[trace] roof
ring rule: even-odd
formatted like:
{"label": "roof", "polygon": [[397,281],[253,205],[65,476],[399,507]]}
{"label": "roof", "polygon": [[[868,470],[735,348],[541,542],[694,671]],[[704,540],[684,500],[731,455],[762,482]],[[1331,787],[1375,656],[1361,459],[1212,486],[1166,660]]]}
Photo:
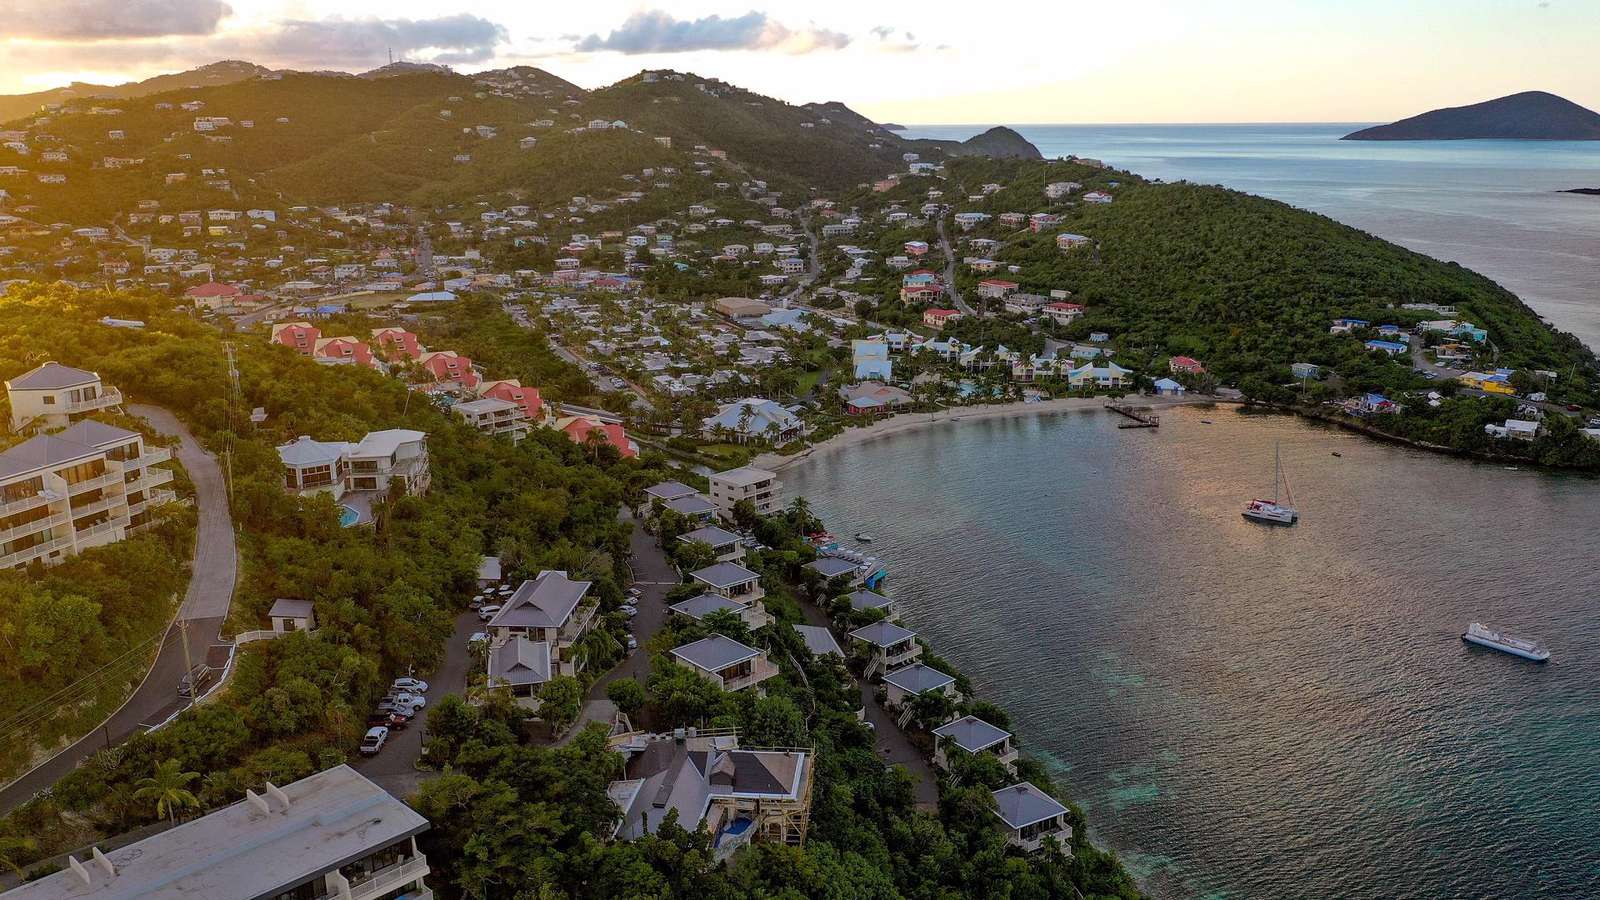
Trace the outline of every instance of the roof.
{"label": "roof", "polygon": [[544,641],[532,641],[521,635],[515,635],[492,650],[488,662],[488,675],[491,680],[503,682],[515,686],[539,684],[549,681],[551,677],[551,656],[549,643]]}
{"label": "roof", "polygon": [[975,753],[1004,741],[1010,737],[1011,733],[972,715],[967,715],[934,729],[933,734],[940,738],[948,738],[959,747],[970,753]]}
{"label": "roof", "polygon": [[878,647],[889,647],[916,636],[916,632],[885,620],[881,620],[850,632],[848,636],[853,639],[864,641]]}
{"label": "roof", "polygon": [[681,514],[689,516],[706,514],[716,511],[717,507],[710,499],[697,495],[690,495],[669,500],[664,503],[665,507]]}
{"label": "roof", "polygon": [[277,451],[284,465],[299,468],[324,464],[331,465],[350,451],[351,445],[346,442],[325,442],[317,441],[307,436],[301,436],[293,442],[278,447]]}
{"label": "roof", "polygon": [[729,562],[724,562],[692,572],[690,577],[716,588],[727,588],[759,579],[758,574],[740,565]]}
{"label": "roof", "polygon": [[853,610],[881,609],[886,608],[893,604],[889,597],[871,591],[859,590],[846,596]]}
{"label": "roof", "polygon": [[591,583],[570,580],[563,571],[544,571],[535,579],[524,581],[503,605],[501,610],[488,623],[490,627],[558,628],[565,624],[586,595]]}
{"label": "roof", "polygon": [[280,598],[275,600],[269,611],[269,618],[308,618],[312,616],[314,608],[312,601],[303,599],[285,598]]}
{"label": "roof", "polygon": [[60,439],[98,448],[105,448],[123,445],[142,436],[137,432],[90,419],[83,419],[58,432],[54,436]]}
{"label": "roof", "polygon": [[855,572],[857,571],[857,564],[834,557],[820,557],[804,567],[818,572],[824,576],[830,578]]}
{"label": "roof", "polygon": [[715,594],[704,593],[670,606],[671,610],[698,620],[714,611],[723,610],[740,613],[747,609],[747,605]]}
{"label": "roof", "polygon": [[1028,782],[1022,782],[993,792],[997,807],[996,814],[1012,829],[1020,829],[1066,812],[1066,808],[1053,798]]}
{"label": "roof", "polygon": [[884,681],[911,694],[918,694],[942,688],[954,682],[954,678],[950,675],[919,662],[895,670],[884,675]]}
{"label": "roof", "polygon": [[266,812],[247,799],[105,854],[117,873],[110,876],[97,865],[86,863],[92,881],[88,887],[70,868],[7,892],[7,900],[119,900],[194,900],[198,898],[253,898],[273,896],[429,827],[424,818],[347,765],[340,765],[263,794]]}
{"label": "roof", "polygon": [[99,377],[96,373],[63,365],[50,360],[33,369],[6,382],[9,390],[52,390],[99,382]]}
{"label": "roof", "polygon": [[813,654],[818,656],[832,654],[843,657],[844,654],[832,632],[826,627],[797,624],[792,627],[801,636],[807,647]]}
{"label": "roof", "polygon": [[79,442],[63,439],[57,435],[42,435],[30,439],[11,448],[0,454],[0,479],[32,472],[42,469],[100,455],[102,451]]}
{"label": "roof", "polygon": [[475,414],[522,408],[518,403],[502,399],[486,397],[458,403],[451,407],[460,414]]}
{"label": "roof", "polygon": [[499,581],[502,577],[502,567],[500,558],[495,556],[482,556],[477,571],[477,579]]}
{"label": "roof", "polygon": [[714,548],[739,541],[741,536],[716,526],[706,526],[686,533],[679,536],[678,540],[687,543],[692,543],[696,542],[708,544]]}
{"label": "roof", "polygon": [[352,457],[390,457],[404,444],[424,441],[427,436],[426,432],[404,429],[390,429],[368,433],[350,452]]}
{"label": "roof", "polygon": [[750,466],[744,466],[718,473],[714,473],[709,476],[710,480],[732,486],[747,486],[756,484],[776,477],[775,472]]}
{"label": "roof", "polygon": [[706,671],[715,672],[757,656],[760,651],[720,634],[713,634],[707,637],[676,648],[671,651],[673,656],[684,662]]}
{"label": "roof", "polygon": [[678,481],[665,481],[644,489],[646,495],[666,501],[694,495],[699,492],[695,489]]}

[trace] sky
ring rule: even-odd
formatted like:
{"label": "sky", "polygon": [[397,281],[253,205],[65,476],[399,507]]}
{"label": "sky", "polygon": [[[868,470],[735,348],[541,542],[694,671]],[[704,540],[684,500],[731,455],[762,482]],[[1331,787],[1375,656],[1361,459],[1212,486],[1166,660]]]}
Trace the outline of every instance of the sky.
{"label": "sky", "polygon": [[534,65],[590,89],[647,69],[670,68],[720,79],[795,103],[838,99],[880,122],[925,123],[1377,122],[1531,89],[1546,90],[1600,110],[1600,0],[1125,0],[1110,5],[1019,0],[888,2],[873,0],[811,0],[807,4],[697,0],[477,3],[407,0],[0,0],[0,94],[42,90],[76,80],[114,84],[232,57],[278,68],[365,70],[395,58],[442,63],[465,72],[511,65]]}

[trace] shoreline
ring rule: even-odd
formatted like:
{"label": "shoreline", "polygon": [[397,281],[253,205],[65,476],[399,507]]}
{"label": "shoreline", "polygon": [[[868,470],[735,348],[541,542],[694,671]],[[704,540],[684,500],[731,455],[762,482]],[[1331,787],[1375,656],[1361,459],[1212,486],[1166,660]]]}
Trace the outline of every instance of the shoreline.
{"label": "shoreline", "polygon": [[[816,455],[858,445],[880,438],[944,424],[1031,415],[1044,415],[1103,409],[1110,398],[1098,396],[1065,398],[1029,403],[1019,401],[948,408],[944,413],[898,413],[875,421],[868,425],[847,428],[841,433],[789,456],[770,450],[752,459],[747,465],[776,472]],[[1237,402],[1212,397],[1170,398],[1131,395],[1120,399],[1132,406],[1156,409],[1178,406],[1198,406]]]}

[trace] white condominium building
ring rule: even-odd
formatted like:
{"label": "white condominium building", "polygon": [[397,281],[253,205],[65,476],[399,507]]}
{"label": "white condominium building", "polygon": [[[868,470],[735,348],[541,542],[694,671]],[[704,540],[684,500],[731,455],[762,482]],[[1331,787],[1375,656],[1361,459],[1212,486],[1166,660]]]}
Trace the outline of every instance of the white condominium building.
{"label": "white condominium building", "polygon": [[82,420],[57,433],[35,437],[0,453],[0,568],[20,567],[38,559],[50,565],[85,549],[118,541],[152,521],[152,510],[175,499],[173,491],[164,487],[173,480],[172,470],[153,467],[171,458],[168,449],[147,447],[141,434],[92,420]]}

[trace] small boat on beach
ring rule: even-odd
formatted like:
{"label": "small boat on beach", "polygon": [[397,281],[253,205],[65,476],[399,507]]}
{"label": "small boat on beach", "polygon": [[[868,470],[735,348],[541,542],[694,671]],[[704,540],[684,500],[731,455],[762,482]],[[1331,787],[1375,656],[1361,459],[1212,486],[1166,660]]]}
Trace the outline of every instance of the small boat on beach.
{"label": "small boat on beach", "polygon": [[1297,523],[1298,515],[1287,478],[1283,475],[1279,450],[1275,445],[1275,475],[1272,499],[1254,499],[1248,502],[1242,513],[1246,519],[1272,525],[1292,526]]}
{"label": "small boat on beach", "polygon": [[1522,658],[1541,663],[1548,661],[1550,654],[1548,649],[1534,642],[1491,629],[1481,623],[1473,622],[1462,636],[1464,641],[1504,652]]}

